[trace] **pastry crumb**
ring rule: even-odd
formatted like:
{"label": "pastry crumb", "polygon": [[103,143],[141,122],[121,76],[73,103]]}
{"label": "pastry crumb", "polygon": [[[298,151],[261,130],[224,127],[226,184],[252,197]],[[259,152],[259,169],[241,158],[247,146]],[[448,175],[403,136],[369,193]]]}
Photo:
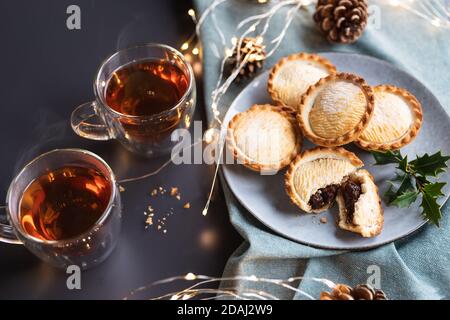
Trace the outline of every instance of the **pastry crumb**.
{"label": "pastry crumb", "polygon": [[320,221],[322,224],[326,224],[328,221],[326,217],[322,217],[321,216]]}
{"label": "pastry crumb", "polygon": [[188,202],[182,207],[185,209],[189,209],[191,206],[189,202]]}
{"label": "pastry crumb", "polygon": [[151,193],[151,197],[152,195],[153,197],[157,195],[158,191],[157,189],[153,189]]}
{"label": "pastry crumb", "polygon": [[124,192],[126,190],[123,186],[119,185],[119,192]]}
{"label": "pastry crumb", "polygon": [[176,196],[178,193],[178,188],[176,187],[172,187],[170,193],[171,196]]}

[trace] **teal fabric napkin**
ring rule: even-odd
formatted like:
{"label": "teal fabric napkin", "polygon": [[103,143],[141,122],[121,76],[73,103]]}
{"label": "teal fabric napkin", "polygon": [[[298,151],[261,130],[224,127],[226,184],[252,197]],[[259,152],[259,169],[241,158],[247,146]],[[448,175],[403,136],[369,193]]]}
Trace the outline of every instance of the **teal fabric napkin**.
{"label": "teal fabric napkin", "polygon": [[[379,266],[381,287],[391,299],[450,299],[450,210],[448,204],[444,207],[441,229],[428,225],[415,234],[405,239],[366,252],[348,252],[320,250],[296,243],[274,234],[260,223],[239,204],[227,187],[226,183],[222,183],[232,223],[245,240],[230,258],[224,272],[224,276],[245,276],[255,275],[259,277],[286,279],[295,276],[326,278],[338,283],[354,285],[366,282],[372,271],[370,266]],[[450,30],[437,28],[430,23],[400,8],[391,6],[381,1],[368,1],[379,14],[378,27],[375,23],[368,27],[360,40],[352,45],[332,45],[326,41],[316,28],[312,19],[313,6],[297,13],[277,53],[265,62],[265,67],[269,68],[282,56],[301,51],[312,52],[328,51],[357,52],[386,60],[402,68],[423,82],[437,97],[446,109],[450,113]],[[236,26],[243,18],[265,11],[277,1],[264,5],[257,5],[257,1],[229,0],[221,4],[205,22],[201,30],[204,60],[204,78],[207,104],[211,101],[210,94],[217,82],[220,66],[216,48],[222,48],[216,25],[222,31],[229,46],[231,37],[236,34]],[[257,284],[246,281],[236,281],[232,284],[242,291],[248,288],[264,290],[282,299],[304,299],[303,291],[315,297],[325,288],[323,284],[307,280],[293,283],[298,291],[294,292],[274,285]],[[284,24],[285,8],[274,18],[267,36],[271,39],[279,33]],[[237,93],[243,88],[245,84],[234,84],[222,101],[222,116]],[[199,15],[211,4],[213,0],[195,0]],[[208,109],[209,119],[212,119],[211,109]]]}

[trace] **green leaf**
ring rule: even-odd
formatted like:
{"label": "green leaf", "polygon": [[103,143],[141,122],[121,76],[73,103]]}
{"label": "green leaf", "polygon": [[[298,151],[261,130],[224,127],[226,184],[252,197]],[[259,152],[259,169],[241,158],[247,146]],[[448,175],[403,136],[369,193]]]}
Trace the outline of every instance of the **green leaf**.
{"label": "green leaf", "polygon": [[387,191],[386,191],[384,195],[387,199],[387,202],[390,204],[393,202],[396,196],[396,192],[394,184],[390,181],[387,182],[391,184],[390,185]]}
{"label": "green leaf", "polygon": [[446,163],[450,158],[450,156],[442,156],[441,151],[431,155],[426,154],[410,162],[410,165],[413,171],[415,171],[419,175],[424,177],[428,176],[437,177],[440,173],[444,172],[447,167]]}
{"label": "green leaf", "polygon": [[384,153],[380,152],[371,152],[374,157],[376,162],[375,164],[378,165],[382,165],[394,163],[399,163],[403,158],[400,153],[400,151],[389,151]]}
{"label": "green leaf", "polygon": [[413,183],[412,177],[408,174],[397,174],[397,177],[393,180],[387,182],[391,184],[385,195],[388,199],[389,204],[393,204],[396,199],[401,196],[405,193],[410,192],[417,192],[417,191]]}
{"label": "green leaf", "polygon": [[423,191],[433,197],[437,197],[444,196],[442,189],[446,184],[447,183],[442,183],[436,182],[438,183],[430,183],[426,185],[423,187]]}
{"label": "green leaf", "polygon": [[409,171],[408,168],[408,160],[406,155],[399,163],[398,168],[399,169],[402,171],[407,173]]}
{"label": "green leaf", "polygon": [[410,207],[411,204],[415,202],[419,194],[419,192],[417,191],[408,191],[395,198],[390,204],[394,205],[398,207],[403,208]]}
{"label": "green leaf", "polygon": [[421,206],[423,210],[422,215],[427,219],[438,227],[439,227],[439,222],[442,217],[440,207],[437,202],[437,198],[432,196],[424,190],[422,193],[422,201]]}
{"label": "green leaf", "polygon": [[442,189],[446,183],[438,182],[431,182],[429,178],[432,177],[436,178],[441,173],[447,169],[446,162],[450,160],[450,156],[442,156],[440,151],[432,155],[426,154],[422,156],[417,156],[416,159],[408,163],[407,156],[403,157],[399,151],[391,151],[384,153],[376,152],[372,152],[377,165],[392,164],[397,164],[398,174],[392,181],[388,181],[390,185],[385,195],[390,205],[395,205],[399,207],[408,207],[417,200],[418,196],[422,195],[421,205],[423,217],[439,227],[439,221],[443,217],[437,200],[444,195]]}

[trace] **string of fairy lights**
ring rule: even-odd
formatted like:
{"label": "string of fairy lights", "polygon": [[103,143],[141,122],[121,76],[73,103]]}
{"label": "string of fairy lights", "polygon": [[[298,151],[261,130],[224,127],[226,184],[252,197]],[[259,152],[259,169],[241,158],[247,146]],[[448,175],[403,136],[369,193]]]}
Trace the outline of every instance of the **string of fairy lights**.
{"label": "string of fairy lights", "polygon": [[335,288],[336,284],[328,279],[309,277],[293,277],[286,279],[278,279],[258,277],[254,275],[248,276],[224,277],[213,277],[202,275],[196,275],[191,272],[183,276],[177,276],[157,281],[147,286],[143,286],[132,291],[125,299],[129,299],[156,286],[164,285],[179,281],[186,281],[195,283],[180,291],[170,292],[150,299],[152,300],[185,300],[196,299],[207,300],[223,298],[232,298],[240,300],[278,300],[279,298],[265,291],[247,288],[241,292],[233,287],[222,287],[218,289],[205,288],[201,287],[215,283],[224,283],[238,281],[270,285],[279,287],[310,300],[315,300],[315,298],[306,292],[293,285],[299,281],[311,281],[319,283],[330,289]]}

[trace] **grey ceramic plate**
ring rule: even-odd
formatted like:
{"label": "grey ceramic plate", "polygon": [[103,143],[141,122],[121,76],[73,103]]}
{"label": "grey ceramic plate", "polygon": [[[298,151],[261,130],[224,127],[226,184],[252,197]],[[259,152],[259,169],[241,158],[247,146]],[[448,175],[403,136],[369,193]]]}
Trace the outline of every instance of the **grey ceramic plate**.
{"label": "grey ceramic plate", "polygon": [[[257,219],[277,233],[295,241],[315,247],[331,249],[367,249],[385,244],[406,236],[423,226],[425,222],[421,216],[418,204],[414,204],[410,208],[404,209],[389,207],[383,202],[385,220],[382,234],[373,238],[363,238],[355,234],[338,229],[335,224],[336,209],[332,209],[319,215],[304,214],[295,206],[291,204],[284,190],[284,170],[273,176],[262,176],[237,164],[223,166],[224,176],[235,196]],[[321,55],[331,60],[341,72],[349,72],[361,75],[371,86],[386,83],[406,88],[416,96],[422,104],[424,113],[424,123],[420,133],[413,143],[403,149],[403,153],[413,156],[416,154],[431,153],[441,150],[445,154],[450,154],[450,148],[448,136],[450,132],[450,119],[438,101],[430,91],[414,77],[386,62],[363,55],[340,53],[325,53]],[[250,83],[240,94],[229,108],[224,120],[226,124],[236,113],[244,111],[254,104],[270,103],[271,101],[266,89],[268,71]],[[382,196],[387,188],[387,180],[393,177],[394,171],[393,166],[373,166],[373,157],[367,152],[363,151],[351,144],[344,147],[354,152],[365,162],[366,168],[373,174]],[[440,179],[449,183],[450,174],[445,172]],[[448,198],[450,189],[448,185],[443,189],[446,196],[442,203]],[[322,217],[327,217],[329,223],[323,224],[318,220]],[[309,142],[305,141],[304,150],[314,146]]]}

